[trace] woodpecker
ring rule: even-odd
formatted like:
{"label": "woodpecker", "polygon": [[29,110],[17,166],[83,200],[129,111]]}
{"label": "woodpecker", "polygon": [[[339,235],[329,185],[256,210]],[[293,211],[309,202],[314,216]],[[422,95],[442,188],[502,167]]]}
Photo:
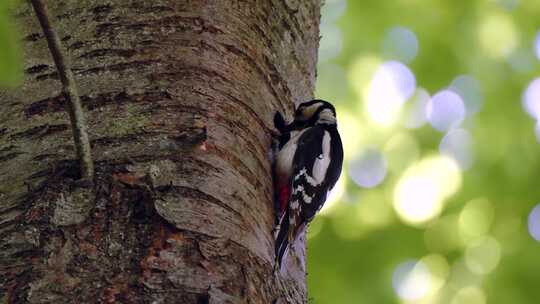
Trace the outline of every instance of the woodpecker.
{"label": "woodpecker", "polygon": [[280,269],[284,258],[287,254],[289,248],[296,240],[323,205],[330,191],[336,183],[341,173],[343,160],[343,152],[342,143],[337,129],[336,112],[332,104],[322,100],[312,100],[301,104],[296,108],[294,120],[287,125],[281,113],[277,112],[274,117],[275,128],[280,132],[279,141],[279,150],[276,155],[275,168],[275,182],[277,218],[277,224],[274,233],[276,242],[275,247],[276,261],[275,268]]}

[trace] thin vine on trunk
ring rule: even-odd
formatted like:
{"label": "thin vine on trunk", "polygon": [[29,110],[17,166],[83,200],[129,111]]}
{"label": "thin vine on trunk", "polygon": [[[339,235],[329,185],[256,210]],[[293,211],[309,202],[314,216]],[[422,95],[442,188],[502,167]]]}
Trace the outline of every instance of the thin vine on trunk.
{"label": "thin vine on trunk", "polygon": [[47,9],[41,0],[31,0],[33,8],[39,21],[48,44],[49,49],[53,58],[61,81],[63,86],[63,96],[67,98],[68,102],[67,106],[71,124],[77,157],[78,157],[81,169],[81,177],[92,181],[94,172],[89,140],[85,120],[73,74],[68,62],[68,58],[64,55],[60,41],[49,20]]}

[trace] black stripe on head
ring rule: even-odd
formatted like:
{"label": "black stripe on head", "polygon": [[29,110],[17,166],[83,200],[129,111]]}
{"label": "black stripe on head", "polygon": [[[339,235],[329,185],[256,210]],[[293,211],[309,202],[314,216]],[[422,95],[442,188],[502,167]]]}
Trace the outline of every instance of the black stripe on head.
{"label": "black stripe on head", "polygon": [[316,103],[327,103],[326,101],[317,99],[312,100],[308,101],[299,104],[297,108],[301,108],[310,106]]}
{"label": "black stripe on head", "polygon": [[335,116],[336,116],[336,112],[334,107],[331,103],[321,100],[318,101],[323,103],[323,104],[318,110],[316,113],[317,114],[321,112],[322,110],[326,109],[330,109],[334,115]]}
{"label": "black stripe on head", "polygon": [[[319,115],[322,111],[327,110],[331,110],[335,121],[336,111],[333,105],[326,101],[319,99],[315,99],[300,104],[296,110],[295,115],[295,121],[302,122],[306,125],[316,125],[320,118]],[[326,122],[322,123],[328,123],[327,120],[322,119]]]}
{"label": "black stripe on head", "polygon": [[318,99],[314,99],[300,104],[298,106],[295,113],[295,120],[308,122],[308,124],[313,124],[316,122],[318,114],[325,109],[330,109],[335,117],[336,113],[333,105],[326,101]]}

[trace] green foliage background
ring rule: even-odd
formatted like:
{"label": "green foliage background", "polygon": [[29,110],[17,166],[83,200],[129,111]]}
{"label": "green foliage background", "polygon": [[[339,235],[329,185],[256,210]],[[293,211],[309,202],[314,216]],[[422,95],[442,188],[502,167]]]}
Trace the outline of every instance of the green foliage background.
{"label": "green foliage background", "polygon": [[2,0],[0,3],[0,85],[5,86],[12,86],[17,84],[22,78],[21,61],[21,53],[19,48],[17,32],[11,19],[10,11],[16,0]]}
{"label": "green foliage background", "polygon": [[[327,0],[323,13],[323,23],[335,23],[341,32],[341,49],[339,37],[326,37],[323,29],[322,49],[336,47],[340,54],[329,60],[320,60],[317,96],[337,104],[339,118],[356,119],[355,125],[347,121],[339,126],[347,149],[343,177],[347,188],[335,205],[324,211],[311,225],[308,240],[308,285],[313,303],[426,303],[477,304],[539,303],[540,289],[536,287],[540,279],[540,244],[530,236],[527,226],[529,213],[540,200],[540,146],[535,136],[535,122],[522,107],[522,95],[530,82],[540,76],[540,62],[534,53],[535,34],[540,30],[540,1],[532,0],[375,0],[349,1]],[[466,119],[462,126],[472,134],[474,161],[471,168],[461,173],[459,190],[446,200],[441,214],[419,225],[411,225],[401,220],[393,205],[395,188],[406,168],[427,157],[439,154],[439,143],[444,135],[427,124],[418,129],[410,130],[397,123],[388,127],[381,127],[371,121],[364,107],[366,101],[357,88],[369,82],[370,78],[358,77],[355,71],[374,61],[379,62],[392,59],[384,53],[383,41],[388,29],[400,25],[413,31],[418,39],[419,49],[417,56],[408,66],[416,76],[417,86],[425,88],[431,95],[448,87],[455,77],[466,73],[479,81],[483,98],[483,105],[479,113]],[[392,157],[386,147],[396,134],[402,135],[418,149],[412,158],[406,158],[407,149],[397,151],[405,156],[395,161],[389,160],[389,169],[383,182],[375,188],[365,190],[351,181],[349,165],[370,147],[381,148],[385,157]],[[430,269],[438,281],[425,296],[407,300],[399,297],[393,285],[394,271],[403,262],[420,260],[426,256],[437,261]],[[474,257],[480,262],[494,260],[494,268],[480,274],[472,270],[467,255]],[[477,239],[496,241],[496,250],[468,250]],[[467,237],[463,220],[471,226],[480,223],[482,228]],[[483,206],[472,213],[463,212],[470,201],[472,206]],[[333,18],[343,7],[343,2],[347,5],[341,18]],[[511,62],[519,58],[519,68]],[[492,258],[499,253],[501,258]]]}
{"label": "green foliage background", "polygon": [[[347,152],[342,184],[345,188],[336,203],[326,208],[310,227],[308,247],[308,283],[312,302],[319,304],[342,303],[422,303],[479,304],[537,303],[540,295],[537,285],[540,280],[540,245],[528,234],[527,225],[529,213],[540,200],[540,147],[534,133],[535,121],[524,112],[521,102],[522,95],[528,84],[540,75],[540,62],[533,54],[534,37],[540,29],[540,0],[347,0],[328,0],[323,12],[323,25],[335,24],[341,35],[334,30],[327,31],[321,46],[339,50],[338,56],[320,61],[317,96],[336,103],[339,117],[348,119],[340,125]],[[393,206],[395,188],[407,168],[430,155],[437,155],[440,140],[444,135],[427,125],[415,130],[406,129],[399,124],[383,127],[373,124],[365,110],[365,101],[358,88],[369,83],[369,65],[391,59],[383,50],[383,40],[388,30],[396,25],[411,29],[418,39],[419,51],[415,59],[408,65],[416,77],[417,84],[432,94],[447,87],[456,76],[466,74],[478,80],[481,86],[484,102],[480,112],[465,121],[464,126],[473,136],[474,163],[471,168],[461,173],[458,191],[446,200],[441,214],[419,225],[410,225],[400,219]],[[0,4],[0,86],[16,85],[22,77],[18,37],[7,12],[13,0],[2,0]],[[399,298],[393,285],[393,277],[397,266],[410,260],[435,261],[429,269],[438,280],[426,296],[408,301]],[[368,147],[378,147],[391,160],[384,181],[373,189],[363,189],[350,180],[349,163],[363,154]],[[467,261],[467,249],[478,239],[487,237],[497,242],[500,255],[493,268],[481,275],[470,270]],[[464,236],[462,224],[464,214],[481,223],[482,229],[472,236]],[[406,139],[393,150],[385,149],[397,134]],[[465,208],[471,201],[480,203],[479,213],[465,213]],[[514,54],[521,54],[520,69],[513,68],[510,58]],[[480,250],[480,260],[489,260],[491,253]],[[407,157],[411,141],[416,152]]]}

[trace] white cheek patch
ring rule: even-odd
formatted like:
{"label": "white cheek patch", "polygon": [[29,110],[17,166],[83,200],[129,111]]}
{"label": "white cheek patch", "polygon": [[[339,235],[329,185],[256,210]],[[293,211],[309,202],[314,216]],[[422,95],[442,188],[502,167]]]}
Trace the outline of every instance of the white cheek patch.
{"label": "white cheek patch", "polygon": [[336,119],[334,113],[329,109],[323,109],[319,114],[318,123],[323,124],[334,124],[336,123]]}

